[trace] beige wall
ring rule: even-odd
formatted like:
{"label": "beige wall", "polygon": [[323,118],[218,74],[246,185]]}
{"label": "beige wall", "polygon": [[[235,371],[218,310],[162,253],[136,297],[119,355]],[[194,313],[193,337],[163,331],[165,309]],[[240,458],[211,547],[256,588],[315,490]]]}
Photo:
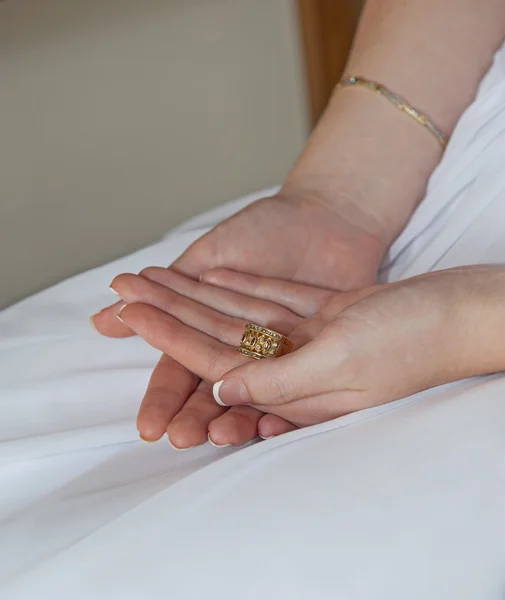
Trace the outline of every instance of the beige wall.
{"label": "beige wall", "polygon": [[307,126],[294,0],[7,0],[0,8],[0,307],[69,275],[120,256],[159,237],[174,224],[206,208],[281,180],[303,144]]}

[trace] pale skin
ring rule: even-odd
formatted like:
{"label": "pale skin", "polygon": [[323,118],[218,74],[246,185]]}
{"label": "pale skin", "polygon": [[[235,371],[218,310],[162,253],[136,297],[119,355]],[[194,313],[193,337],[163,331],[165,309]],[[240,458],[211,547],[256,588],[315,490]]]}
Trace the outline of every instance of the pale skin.
{"label": "pale skin", "polygon": [[[224,222],[194,244],[172,265],[171,269],[196,281],[203,274],[217,267],[226,267],[241,272],[337,290],[354,290],[374,284],[378,265],[388,247],[405,225],[423,195],[429,176],[441,158],[441,150],[434,138],[410,118],[366,90],[348,87],[336,93],[301,157],[288,176],[278,196],[260,201]],[[493,55],[505,36],[505,3],[498,0],[368,0],[347,71],[380,81],[427,113],[441,129],[450,134],[461,113],[475,96],[478,83],[489,66]],[[157,406],[169,404],[174,418],[181,409],[209,402],[211,388],[168,354],[163,356],[154,373],[139,416],[139,429],[146,439],[157,439],[162,435],[152,419],[144,420],[144,414],[155,414]],[[96,328],[105,335],[121,337],[134,334],[134,330],[116,319],[117,304],[92,317]],[[242,423],[243,412],[232,409],[217,419],[230,421],[218,430],[237,444],[237,422]],[[272,252],[271,247],[286,248],[286,252]],[[263,239],[261,249],[254,243],[257,238]],[[179,441],[175,432],[171,437],[172,443]]]}
{"label": "pale skin", "polygon": [[[124,274],[112,281],[114,288],[132,300],[121,309],[120,318],[147,342],[170,355],[209,384],[220,380],[219,399],[229,406],[240,407],[242,420],[254,424],[254,406],[271,416],[260,416],[258,427],[262,437],[272,437],[296,427],[307,426],[413,394],[424,389],[465,378],[505,370],[505,343],[499,324],[504,321],[505,267],[484,265],[440,271],[383,286],[371,286],[357,292],[334,292],[223,270],[209,274],[212,279],[226,284],[228,289],[202,285],[206,307],[158,283],[164,279],[163,269],[152,269],[148,277]],[[282,358],[255,361],[239,354],[235,347],[245,326],[244,311],[248,314],[262,313],[265,319],[277,322],[295,344],[295,352]],[[196,411],[201,419],[209,423],[225,409],[211,402]],[[282,298],[284,293],[288,299],[284,306],[272,307],[263,298],[273,296]],[[245,289],[262,297],[256,301],[233,290]],[[240,316],[227,316],[222,312],[228,308],[240,307]],[[292,311],[308,313],[319,304],[320,309],[311,316],[301,318]],[[178,287],[191,286],[191,280],[176,282]],[[207,427],[201,427],[199,440],[203,442]],[[250,426],[251,438],[255,428]]]}

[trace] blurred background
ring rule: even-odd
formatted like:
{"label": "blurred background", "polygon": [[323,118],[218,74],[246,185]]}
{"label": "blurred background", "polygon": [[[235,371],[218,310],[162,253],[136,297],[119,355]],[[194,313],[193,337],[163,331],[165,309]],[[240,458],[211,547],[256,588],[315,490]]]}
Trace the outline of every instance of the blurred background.
{"label": "blurred background", "polygon": [[188,217],[249,192],[280,183],[300,151],[343,68],[361,5],[358,0],[141,0],[8,0],[0,3],[0,308],[71,275],[119,257],[151,242]]}

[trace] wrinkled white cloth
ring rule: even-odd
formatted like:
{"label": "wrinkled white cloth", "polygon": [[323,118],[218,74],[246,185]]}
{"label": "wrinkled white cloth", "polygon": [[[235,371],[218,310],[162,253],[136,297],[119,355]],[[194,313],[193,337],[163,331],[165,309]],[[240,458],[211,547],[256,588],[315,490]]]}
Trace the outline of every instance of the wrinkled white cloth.
{"label": "wrinkled white cloth", "polygon": [[[501,600],[505,595],[505,377],[501,374],[454,384],[240,449],[216,449],[209,445],[178,454],[165,442],[149,445],[139,441],[135,427],[136,409],[159,354],[136,338],[118,341],[101,338],[88,326],[88,316],[111,301],[108,285],[117,272],[136,271],[150,264],[165,265],[214,224],[263,193],[234,202],[190,221],[156,244],[127,257],[64,282],[0,313],[0,598],[4,600],[57,599],[134,600],[163,596],[200,600],[301,599],[405,600],[412,599]],[[380,276],[388,281],[423,272],[465,264],[505,262],[505,54],[501,50],[476,99],[460,121],[441,164],[432,177],[426,197],[406,229],[393,246]]]}

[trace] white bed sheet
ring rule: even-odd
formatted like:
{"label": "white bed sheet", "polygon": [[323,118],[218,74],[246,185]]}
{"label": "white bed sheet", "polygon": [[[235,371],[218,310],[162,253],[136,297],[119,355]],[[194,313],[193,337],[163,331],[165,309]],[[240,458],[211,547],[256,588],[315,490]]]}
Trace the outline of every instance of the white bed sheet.
{"label": "white bed sheet", "polygon": [[[217,449],[209,445],[177,454],[167,443],[148,445],[138,440],[135,425],[136,409],[158,354],[135,338],[119,341],[100,338],[88,325],[87,316],[111,300],[107,285],[118,271],[136,271],[149,264],[166,265],[206,229],[260,194],[240,200],[193,220],[150,248],[64,282],[0,313],[0,599],[134,600],[161,595],[193,599],[303,598],[368,600],[425,599],[502,599],[505,595],[505,519],[502,506],[505,493],[505,379],[502,375],[462,382],[241,449]],[[502,51],[483,84],[479,97],[462,119],[442,164],[433,176],[426,199],[392,249],[381,275],[385,279],[394,279],[434,269],[479,262],[505,261],[505,82]]]}

